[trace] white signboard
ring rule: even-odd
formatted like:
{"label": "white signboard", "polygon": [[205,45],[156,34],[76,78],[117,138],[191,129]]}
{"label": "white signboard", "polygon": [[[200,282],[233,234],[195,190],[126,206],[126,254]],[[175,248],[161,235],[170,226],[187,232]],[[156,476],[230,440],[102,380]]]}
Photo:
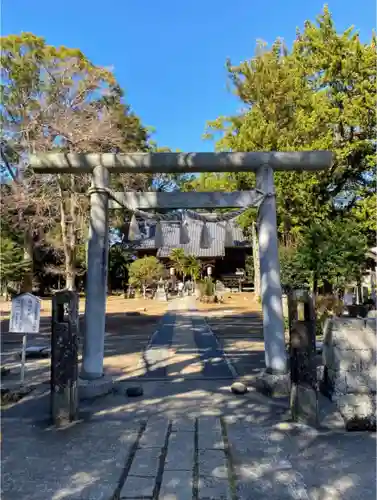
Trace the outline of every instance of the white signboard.
{"label": "white signboard", "polygon": [[40,299],[37,297],[29,293],[25,293],[16,297],[12,300],[12,304],[10,321],[9,332],[14,333],[39,333],[40,317]]}

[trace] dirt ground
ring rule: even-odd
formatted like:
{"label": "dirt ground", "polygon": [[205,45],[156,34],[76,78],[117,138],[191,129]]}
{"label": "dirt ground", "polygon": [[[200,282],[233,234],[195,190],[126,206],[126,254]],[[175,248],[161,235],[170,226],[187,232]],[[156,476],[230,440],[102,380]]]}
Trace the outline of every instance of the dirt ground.
{"label": "dirt ground", "polygon": [[117,299],[112,297],[107,301],[106,318],[106,328],[104,369],[107,374],[123,378],[135,377],[143,375],[142,357],[142,353],[146,347],[151,337],[158,327],[158,323],[167,309],[169,303],[140,299]]}
{"label": "dirt ground", "polygon": [[[106,313],[137,312],[142,312],[147,315],[162,314],[167,310],[167,303],[154,301],[149,299],[125,299],[121,296],[110,296],[107,298]],[[41,300],[41,317],[51,317],[52,303],[51,298],[47,298]],[[4,320],[9,319],[11,307],[11,301],[0,300],[0,306],[1,316]],[[79,308],[79,313],[84,313],[85,309],[85,297],[80,297]]]}
{"label": "dirt ground", "polygon": [[[141,299],[125,299],[119,296],[112,296],[107,299],[106,310],[104,373],[126,378],[141,375],[141,354],[155,330],[161,318],[167,309],[168,303]],[[22,340],[21,334],[8,333],[11,302],[1,302],[0,307],[2,317],[0,322],[2,355],[1,366],[11,367],[11,375],[5,378],[11,380],[18,380],[20,367],[19,356]],[[32,345],[49,346],[51,331],[51,299],[42,300],[41,309],[40,333],[38,335],[28,336],[28,346]],[[50,363],[49,359],[29,359],[27,363],[27,381],[34,385],[48,380]],[[80,297],[80,331],[84,331],[84,321],[85,299]],[[80,351],[82,347],[82,339],[80,335]]]}
{"label": "dirt ground", "polygon": [[196,306],[199,311],[219,312],[218,313],[224,312],[226,313],[232,310],[233,314],[238,315],[245,313],[261,312],[261,305],[255,296],[255,294],[250,292],[244,292],[242,293],[225,293],[223,296],[223,303],[206,304],[196,299]]}

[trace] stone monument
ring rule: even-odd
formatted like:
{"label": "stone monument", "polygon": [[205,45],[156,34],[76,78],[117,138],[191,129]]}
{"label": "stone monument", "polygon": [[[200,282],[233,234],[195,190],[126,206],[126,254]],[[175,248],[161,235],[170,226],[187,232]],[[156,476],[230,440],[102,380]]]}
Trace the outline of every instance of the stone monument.
{"label": "stone monument", "polygon": [[167,293],[165,288],[165,284],[163,280],[161,279],[160,279],[157,285],[157,291],[156,289],[155,299],[161,301],[167,301]]}

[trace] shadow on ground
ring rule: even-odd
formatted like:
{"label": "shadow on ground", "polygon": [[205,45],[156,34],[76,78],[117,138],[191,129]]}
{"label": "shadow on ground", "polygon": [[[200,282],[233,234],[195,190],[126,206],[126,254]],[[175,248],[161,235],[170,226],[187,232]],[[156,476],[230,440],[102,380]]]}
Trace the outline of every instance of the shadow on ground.
{"label": "shadow on ground", "polygon": [[[230,392],[231,379],[209,380],[197,373],[179,376],[195,360],[187,359],[175,362],[173,358],[169,360],[169,373],[179,374],[159,379],[152,376],[156,366],[148,365],[148,373],[134,377],[141,356],[161,317],[142,315],[133,317],[125,314],[108,314],[106,320],[106,370],[119,378],[112,392],[104,397],[80,403],[80,419],[61,431],[51,427],[49,420],[49,391],[48,368],[37,368],[45,377],[30,395],[2,411],[3,449],[2,486],[4,499],[55,500],[73,500],[95,498],[112,499],[114,493],[124,479],[122,475],[135,446],[141,428],[150,420],[193,419],[221,415],[227,429],[234,472],[237,477],[237,487],[233,499],[265,498],[280,499],[306,498],[315,500],[358,499],[368,500],[376,497],[374,468],[376,451],[375,435],[366,433],[321,433],[302,427],[289,427],[288,401],[273,401],[253,391],[243,396],[236,396]],[[240,314],[232,307],[232,314],[221,318],[207,310],[193,313],[205,317],[239,376],[251,376],[263,368],[264,359],[261,317],[257,314]],[[143,386],[143,397],[129,398],[126,394],[127,388],[135,384]],[[48,323],[43,318],[41,341],[49,342]],[[277,483],[281,485],[281,492],[274,496],[270,493]],[[215,479],[219,470],[215,466],[209,475]],[[182,475],[177,474],[175,485],[177,489]],[[31,368],[27,376],[34,377]],[[229,307],[224,306],[223,314]],[[3,350],[8,345],[5,340]]]}

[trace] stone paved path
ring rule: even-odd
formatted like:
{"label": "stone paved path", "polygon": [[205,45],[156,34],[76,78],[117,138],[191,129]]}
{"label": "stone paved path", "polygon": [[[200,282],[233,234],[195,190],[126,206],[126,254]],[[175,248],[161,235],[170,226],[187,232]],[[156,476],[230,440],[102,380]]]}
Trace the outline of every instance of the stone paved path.
{"label": "stone paved path", "polygon": [[157,331],[153,335],[144,356],[144,377],[153,379],[168,378],[179,376],[194,378],[217,379],[231,379],[236,376],[236,372],[225,356],[216,337],[203,317],[195,316],[194,298],[186,297],[172,301],[169,305],[169,311],[162,319]]}
{"label": "stone paved path", "polygon": [[50,428],[34,399],[24,403],[24,411],[5,412],[2,419],[2,500],[117,500],[121,499],[178,500],[344,500],[371,500],[376,498],[375,466],[376,462],[376,436],[368,433],[321,432],[302,426],[288,424],[286,404],[274,402],[254,392],[239,397],[231,394],[232,371],[215,337],[202,319],[196,316],[190,299],[173,302],[158,331],[153,336],[145,355],[144,397],[129,400],[124,395],[128,382],[119,386],[115,393],[82,406],[82,419],[61,430]]}

